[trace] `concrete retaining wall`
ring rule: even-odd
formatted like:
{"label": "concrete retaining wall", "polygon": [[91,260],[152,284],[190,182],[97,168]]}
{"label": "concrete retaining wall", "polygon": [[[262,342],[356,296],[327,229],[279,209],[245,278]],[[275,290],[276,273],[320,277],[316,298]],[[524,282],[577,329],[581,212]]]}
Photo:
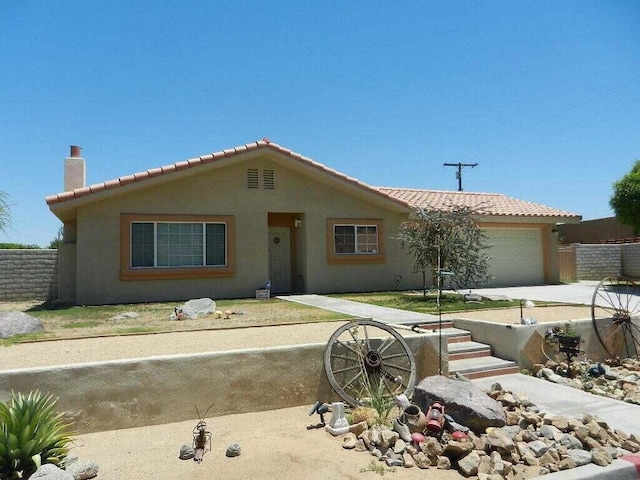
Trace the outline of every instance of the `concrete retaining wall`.
{"label": "concrete retaining wall", "polygon": [[[303,345],[185,355],[178,355],[51,367],[0,371],[0,401],[9,401],[12,390],[25,393],[37,389],[59,397],[58,409],[68,412],[77,432],[83,433],[169,423],[197,418],[194,405],[203,413],[213,403],[209,417],[231,414],[270,410],[307,404],[311,406],[317,400],[327,401],[339,400],[327,381],[323,368],[324,343]],[[438,350],[437,335],[419,335],[405,338],[415,355],[419,380],[438,371]]]}
{"label": "concrete retaining wall", "polygon": [[[506,324],[465,320],[454,320],[454,327],[470,331],[475,341],[492,345],[494,356],[514,361],[522,368],[530,368],[533,364],[546,362],[545,354],[554,359],[553,353],[558,347],[545,343],[545,334],[547,330],[556,326],[561,327],[567,322],[545,323],[533,325]],[[597,338],[591,319],[571,321],[582,340],[581,349],[591,361],[600,361],[609,357]],[[606,339],[606,332],[601,332]],[[564,353],[559,356],[564,359]]]}
{"label": "concrete retaining wall", "polygon": [[58,294],[58,250],[28,249],[17,249],[15,250],[0,250],[0,301],[31,300],[41,300],[45,301],[57,299]]}

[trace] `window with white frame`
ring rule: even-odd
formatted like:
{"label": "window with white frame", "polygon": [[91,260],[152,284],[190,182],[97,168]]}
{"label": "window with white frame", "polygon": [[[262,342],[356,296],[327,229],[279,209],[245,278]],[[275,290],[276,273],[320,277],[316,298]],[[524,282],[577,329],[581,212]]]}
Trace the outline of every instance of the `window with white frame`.
{"label": "window with white frame", "polygon": [[378,245],[378,229],[376,225],[346,225],[336,224],[334,227],[334,253],[338,255],[343,254],[377,254],[379,250]]}
{"label": "window with white frame", "polygon": [[227,266],[227,227],[225,223],[186,222],[168,222],[134,221],[131,225],[131,268],[166,267],[172,267]]}

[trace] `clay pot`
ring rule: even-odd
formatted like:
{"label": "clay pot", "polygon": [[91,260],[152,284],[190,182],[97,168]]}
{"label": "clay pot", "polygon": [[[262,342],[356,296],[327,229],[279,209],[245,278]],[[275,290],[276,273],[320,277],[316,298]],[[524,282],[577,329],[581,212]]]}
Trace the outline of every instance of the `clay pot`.
{"label": "clay pot", "polygon": [[417,404],[410,404],[404,411],[402,415],[402,422],[406,424],[411,432],[416,432],[421,433],[424,431],[426,424],[426,418],[424,413]]}

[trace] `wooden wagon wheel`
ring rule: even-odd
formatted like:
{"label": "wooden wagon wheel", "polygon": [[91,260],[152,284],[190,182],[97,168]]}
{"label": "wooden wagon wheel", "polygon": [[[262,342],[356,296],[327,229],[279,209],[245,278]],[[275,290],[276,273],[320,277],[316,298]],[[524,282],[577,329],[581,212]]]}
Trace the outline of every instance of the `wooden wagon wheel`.
{"label": "wooden wagon wheel", "polygon": [[332,387],[338,395],[350,405],[355,406],[366,404],[372,388],[387,397],[392,397],[397,389],[409,397],[412,393],[416,378],[416,367],[414,355],[405,340],[392,328],[382,323],[367,319],[361,319],[342,326],[335,331],[328,341],[324,356],[324,366],[327,377]]}
{"label": "wooden wagon wheel", "polygon": [[593,326],[598,339],[607,353],[612,357],[637,357],[640,351],[640,286],[632,280],[621,277],[607,277],[600,282],[594,292],[591,305]]}

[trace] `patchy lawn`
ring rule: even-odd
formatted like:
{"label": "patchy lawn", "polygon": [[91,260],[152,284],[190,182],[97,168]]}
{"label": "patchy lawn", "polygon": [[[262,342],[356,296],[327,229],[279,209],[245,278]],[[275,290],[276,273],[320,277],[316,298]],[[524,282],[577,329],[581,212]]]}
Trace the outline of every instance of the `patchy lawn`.
{"label": "patchy lawn", "polygon": [[[369,293],[335,294],[330,296],[337,298],[404,310],[428,314],[438,314],[437,293],[432,292],[428,292],[425,298],[421,292],[375,292]],[[519,307],[520,300],[500,301],[493,301],[483,298],[481,302],[465,302],[463,295],[447,292],[443,292],[441,299],[442,312],[458,312],[485,309],[508,308]]]}
{"label": "patchy lawn", "polygon": [[[252,327],[298,323],[321,322],[343,320],[349,316],[273,298],[267,300],[245,299],[216,301],[217,310],[234,312],[226,319],[210,315],[193,320],[174,321],[169,318],[175,307],[182,306],[181,302],[96,306],[76,306],[52,309],[48,308],[44,305],[32,302],[0,303],[0,311],[21,311],[42,321],[45,331],[41,333],[14,336],[9,339],[0,340],[0,345],[28,341],[135,334]],[[113,317],[128,312],[135,312],[139,317],[114,320]]]}

